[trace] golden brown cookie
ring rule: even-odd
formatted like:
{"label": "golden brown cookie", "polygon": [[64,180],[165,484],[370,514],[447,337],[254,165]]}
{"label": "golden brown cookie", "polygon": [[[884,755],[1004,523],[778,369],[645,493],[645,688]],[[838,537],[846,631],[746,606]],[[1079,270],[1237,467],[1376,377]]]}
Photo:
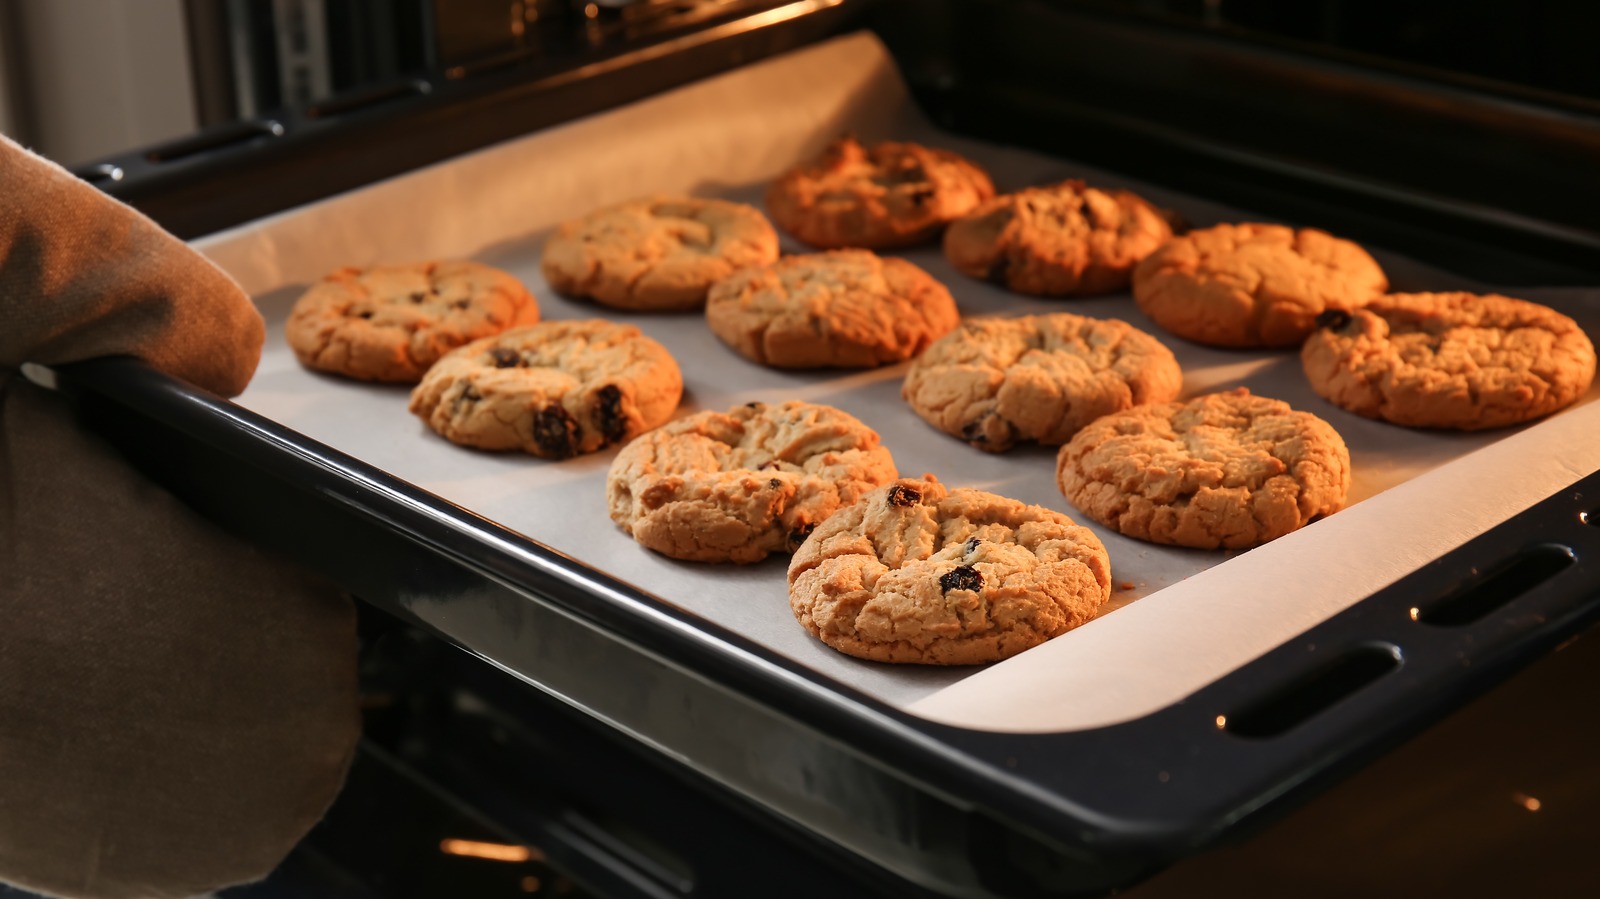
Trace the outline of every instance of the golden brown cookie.
{"label": "golden brown cookie", "polygon": [[707,300],[707,320],[712,331],[727,344],[754,362],[781,368],[830,367],[863,368],[906,361],[956,326],[960,314],[947,289],[917,266],[899,258],[883,258],[867,250],[844,250],[786,257],[770,265],[744,269],[714,285]]}
{"label": "golden brown cookie", "polygon": [[970,276],[996,281],[1014,292],[1042,296],[1070,296],[1104,294],[1127,289],[1135,266],[1172,236],[1172,228],[1159,210],[1128,190],[1099,191],[1076,179],[995,197],[951,224],[944,234],[944,253],[955,268]]}
{"label": "golden brown cookie", "polygon": [[1133,294],[1140,308],[1161,327],[1178,336],[1201,343],[1226,347],[1296,347],[1312,332],[1317,316],[1328,310],[1349,311],[1364,305],[1387,289],[1387,278],[1378,265],[1360,246],[1314,229],[1294,229],[1279,225],[1248,223],[1218,225],[1173,238],[1138,265],[1133,276]]}
{"label": "golden brown cookie", "polygon": [[506,272],[467,260],[342,269],[325,277],[296,302],[285,325],[285,338],[301,363],[308,367],[371,381],[414,383],[444,354],[471,341],[539,321],[539,306],[523,285]]}
{"label": "golden brown cookie", "polygon": [[1006,319],[970,319],[934,344],[911,364],[901,393],[917,414],[939,429],[989,452],[1003,452],[1022,439],[1053,445],[1066,442],[1077,430],[1100,416],[1145,403],[1164,402],[1177,396],[1182,386],[1182,373],[1172,352],[1153,337],[1117,319],[1100,320],[1064,313]]}
{"label": "golden brown cookie", "polygon": [[1542,417],[1573,403],[1587,391],[1595,374],[1596,358],[1592,342],[1571,318],[1538,304],[1502,296],[1461,293],[1387,294],[1353,313],[1327,312],[1302,349],[1302,364],[1315,391],[1335,405],[1360,415],[1409,426],[1474,430],[1506,426]]}
{"label": "golden brown cookie", "polygon": [[1136,539],[1207,549],[1249,547],[1268,542],[1342,508],[1350,485],[1351,465],[1347,448],[1338,433],[1321,418],[1241,389],[1178,402],[1139,407],[1101,418],[1079,432],[1058,454],[1057,481],[1064,495],[1089,517]]}
{"label": "golden brown cookie", "polygon": [[765,199],[768,211],[777,225],[807,244],[823,249],[852,247],[878,249],[908,246],[932,240],[944,226],[995,194],[989,176],[973,163],[952,152],[898,142],[883,142],[867,148],[850,136],[834,142],[819,159],[790,170],[770,186]]}
{"label": "golden brown cookie", "polygon": [[630,443],[614,460],[605,483],[610,517],[645,547],[672,557],[692,561],[753,563],[774,552],[791,552],[820,521],[896,476],[893,460],[875,432],[853,416],[829,406],[792,401],[779,404],[750,403],[722,413],[706,411],[669,424]]}
{"label": "golden brown cookie", "polygon": [[948,490],[930,475],[920,479],[901,479],[830,517],[811,534],[792,559],[788,574],[791,609],[801,624],[826,644],[852,656],[886,662],[958,665],[997,661],[1031,648],[1090,620],[1110,595],[1110,563],[1103,545],[1093,533],[1059,512],[973,489]]}
{"label": "golden brown cookie", "polygon": [[446,439],[462,445],[492,450],[521,450],[545,458],[564,459],[627,440],[668,420],[683,393],[679,366],[664,347],[632,326],[597,320],[570,320],[544,323],[476,341],[445,356],[424,377],[411,395],[410,410]]}
{"label": "golden brown cookie", "polygon": [[543,248],[542,270],[551,287],[566,295],[591,298],[603,304],[624,309],[656,311],[688,310],[703,306],[709,286],[744,266],[768,264],[778,258],[778,238],[769,221],[753,206],[719,200],[682,197],[656,197],[605,208],[561,224]]}

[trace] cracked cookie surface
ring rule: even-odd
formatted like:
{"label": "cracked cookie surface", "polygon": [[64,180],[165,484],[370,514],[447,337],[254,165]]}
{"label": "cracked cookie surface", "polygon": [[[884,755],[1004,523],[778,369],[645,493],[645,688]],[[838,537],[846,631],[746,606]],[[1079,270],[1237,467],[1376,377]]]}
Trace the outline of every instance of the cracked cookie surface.
{"label": "cracked cookie surface", "polygon": [[1004,319],[968,319],[913,361],[901,393],[917,414],[935,427],[989,452],[1002,452],[1024,439],[1057,446],[1099,416],[1147,403],[1164,402],[1178,396],[1183,377],[1175,356],[1159,340],[1119,320],[1091,318],[1065,313]]}
{"label": "cracked cookie surface", "polygon": [[1539,304],[1503,296],[1456,293],[1389,294],[1348,315],[1328,314],[1302,348],[1302,364],[1315,391],[1333,404],[1360,415],[1406,426],[1474,430],[1507,426],[1542,417],[1570,405],[1587,392],[1596,370],[1593,342],[1571,318]]}
{"label": "cracked cookie surface", "polygon": [[328,275],[297,300],[285,324],[285,338],[303,366],[365,380],[413,384],[444,354],[473,340],[539,321],[538,303],[519,281],[499,269],[468,261],[445,261],[367,268],[345,268]]}
{"label": "cracked cookie surface", "polygon": [[1058,454],[1057,482],[1064,495],[1089,517],[1135,539],[1206,549],[1252,547],[1275,539],[1343,507],[1351,481],[1350,457],[1343,440],[1329,424],[1312,414],[1293,410],[1285,402],[1252,395],[1243,389],[1206,395],[1192,400],[1140,407],[1101,418],[1078,433]]}
{"label": "cracked cookie surface", "polygon": [[564,295],[590,298],[612,307],[635,310],[666,311],[695,309],[703,306],[709,286],[744,266],[768,264],[778,258],[778,238],[770,223],[755,206],[719,200],[682,197],[657,197],[615,205],[561,224],[543,247],[542,270],[549,284]]}
{"label": "cracked cookie surface", "polygon": [[1280,225],[1247,223],[1218,225],[1173,238],[1141,262],[1133,273],[1133,294],[1140,308],[1165,330],[1195,342],[1224,347],[1297,347],[1313,330],[1316,317],[1329,310],[1349,311],[1364,305],[1387,289],[1387,276],[1361,246],[1315,229],[1294,229]]}
{"label": "cracked cookie surface", "polygon": [[920,479],[901,479],[828,518],[796,552],[788,571],[790,606],[800,624],[829,646],[850,655],[883,662],[959,665],[991,662],[1010,657],[1089,621],[1110,597],[1111,565],[1100,539],[1062,513],[973,489],[948,489],[930,476]]}
{"label": "cracked cookie surface", "polygon": [[882,142],[867,148],[852,137],[836,140],[818,159],[793,168],[768,187],[766,208],[778,226],[811,246],[823,249],[852,247],[878,249],[909,246],[929,241],[946,225],[994,195],[993,183],[980,167],[953,152],[902,142]]}
{"label": "cracked cookie surface", "polygon": [[1075,296],[1111,293],[1127,289],[1135,266],[1172,236],[1172,228],[1159,210],[1129,190],[1100,190],[1075,179],[1052,185],[1030,188],[991,199],[951,224],[944,234],[943,253],[955,268],[972,277],[995,281],[1018,293],[1042,296]]}
{"label": "cracked cookie surface", "polygon": [[876,432],[846,412],[824,405],[792,401],[779,404],[750,403],[722,413],[707,411],[670,423],[631,442],[617,455],[607,475],[606,498],[610,517],[641,544],[666,556],[691,561],[750,563],[776,552],[792,552],[817,524],[896,475],[893,459]]}
{"label": "cracked cookie surface", "polygon": [[768,266],[747,268],[714,285],[707,300],[707,320],[712,331],[729,346],[755,362],[780,368],[829,367],[863,368],[906,361],[956,326],[960,314],[948,290],[916,265],[898,258],[885,258],[864,250],[842,250],[824,253],[790,256]]}
{"label": "cracked cookie surface", "polygon": [[683,392],[679,366],[664,347],[632,326],[596,320],[566,320],[540,324],[476,341],[445,356],[424,377],[410,396],[410,411],[445,438],[462,445],[491,450],[521,450],[543,458],[563,459],[627,440],[669,419]]}

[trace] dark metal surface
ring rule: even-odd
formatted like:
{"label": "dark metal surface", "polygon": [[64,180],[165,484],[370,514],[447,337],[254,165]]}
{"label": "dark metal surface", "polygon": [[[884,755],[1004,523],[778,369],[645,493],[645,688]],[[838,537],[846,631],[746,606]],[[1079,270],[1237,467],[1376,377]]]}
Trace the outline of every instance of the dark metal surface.
{"label": "dark metal surface", "polygon": [[312,104],[311,110],[278,109],[254,118],[210,128],[178,142],[87,164],[82,172],[113,164],[125,174],[121,179],[96,181],[103,190],[137,208],[179,237],[192,238],[386,178],[497,142],[637,99],[791,49],[859,24],[859,14],[876,0],[737,0],[716,6],[716,15],[640,35],[622,31],[598,46],[580,45],[549,54],[516,53],[446,70],[416,72],[400,80],[412,89],[386,92],[369,86]]}

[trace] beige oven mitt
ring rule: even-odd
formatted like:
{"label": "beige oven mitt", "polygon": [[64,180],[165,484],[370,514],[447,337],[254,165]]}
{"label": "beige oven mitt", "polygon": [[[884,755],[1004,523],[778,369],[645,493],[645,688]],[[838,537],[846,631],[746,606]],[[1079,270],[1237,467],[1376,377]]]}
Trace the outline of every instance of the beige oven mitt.
{"label": "beige oven mitt", "polygon": [[48,365],[123,353],[221,395],[242,391],[259,359],[264,324],[250,302],[225,274],[142,216],[12,143],[0,140],[0,881],[54,895],[96,897],[186,896],[265,876],[322,815],[341,784],[358,735],[353,607],[333,589],[221,532],[132,469],[117,453],[78,426],[64,401],[18,373],[24,361]]}

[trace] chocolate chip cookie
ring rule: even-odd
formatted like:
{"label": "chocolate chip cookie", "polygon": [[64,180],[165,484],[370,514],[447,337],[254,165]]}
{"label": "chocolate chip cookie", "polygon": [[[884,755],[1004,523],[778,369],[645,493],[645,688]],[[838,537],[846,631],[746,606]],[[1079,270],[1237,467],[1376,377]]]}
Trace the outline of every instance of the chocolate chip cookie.
{"label": "chocolate chip cookie", "polygon": [[1178,396],[1183,377],[1175,356],[1160,341],[1120,320],[1102,320],[1064,313],[1006,319],[970,319],[936,342],[912,363],[901,393],[918,415],[939,429],[989,452],[1002,452],[1024,439],[1057,446],[1099,416],[1142,404],[1164,402]]}
{"label": "chocolate chip cookie", "polygon": [[883,142],[867,148],[850,136],[835,141],[820,158],[790,170],[770,186],[766,196],[766,209],[780,227],[811,246],[824,249],[850,247],[879,249],[909,246],[933,240],[944,226],[994,195],[994,188],[987,174],[977,165],[952,152],[901,142]]}
{"label": "chocolate chip cookie", "polygon": [[628,444],[614,460],[605,483],[609,516],[642,545],[670,557],[693,561],[750,563],[776,552],[792,552],[820,521],[896,476],[893,460],[875,432],[853,416],[829,406],[794,401],[777,404],[750,403],[722,413],[707,411],[673,422]]}
{"label": "chocolate chip cookie", "polygon": [[1031,648],[1090,620],[1110,596],[1111,568],[1104,546],[1093,533],[1059,512],[973,489],[948,489],[930,476],[919,479],[900,479],[825,520],[796,552],[788,571],[790,605],[800,624],[826,644],[851,656],[886,662],[961,665],[997,661]]}
{"label": "chocolate chip cookie", "polygon": [[1589,390],[1597,362],[1592,341],[1572,319],[1540,304],[1502,296],[1456,293],[1388,294],[1355,311],[1325,313],[1302,349],[1302,364],[1315,391],[1335,405],[1360,415],[1413,427],[1477,430],[1512,425],[1545,416],[1572,403]]}
{"label": "chocolate chip cookie", "polygon": [[470,261],[446,261],[368,268],[347,268],[334,272],[309,289],[294,305],[285,327],[285,338],[303,366],[364,380],[413,384],[444,354],[471,341],[539,321],[538,303],[520,282],[503,271]]}
{"label": "chocolate chip cookie", "polygon": [[1386,291],[1388,280],[1379,266],[1360,246],[1314,229],[1294,229],[1279,225],[1246,223],[1219,225],[1175,237],[1142,261],[1134,271],[1133,294],[1140,308],[1165,330],[1195,342],[1225,347],[1296,347],[1312,332],[1316,318],[1328,310],[1352,311]]}
{"label": "chocolate chip cookie", "polygon": [[778,258],[778,236],[761,212],[750,205],[719,200],[681,197],[659,197],[622,203],[561,224],[543,249],[542,270],[551,287],[566,295],[591,298],[608,306],[630,310],[669,311],[701,308],[710,285],[745,266],[769,264]]}
{"label": "chocolate chip cookie", "polygon": [[462,445],[491,450],[521,450],[543,458],[562,459],[623,442],[668,420],[683,393],[680,368],[665,348],[635,327],[597,320],[551,321],[480,340],[451,352],[430,369],[411,395],[410,410],[446,439]]}
{"label": "chocolate chip cookie", "polygon": [[906,361],[956,326],[960,314],[947,289],[917,266],[902,259],[880,257],[866,250],[844,250],[786,257],[771,265],[747,268],[712,286],[706,309],[709,328],[735,351],[756,362],[778,368],[832,367],[863,368]]}
{"label": "chocolate chip cookie", "polygon": [[944,234],[943,252],[955,268],[971,276],[995,281],[1022,294],[1057,297],[1112,293],[1128,288],[1134,267],[1172,236],[1172,228],[1159,210],[1129,190],[1098,190],[1076,179],[1029,189],[993,198],[951,224]]}
{"label": "chocolate chip cookie", "polygon": [[1344,441],[1328,423],[1310,413],[1295,411],[1284,402],[1253,395],[1243,389],[1202,396],[1189,401],[1142,406],[1101,418],[1080,431],[1058,454],[1057,481],[1064,495],[1090,518],[1136,539],[1205,549],[1250,547],[1273,540],[1343,507],[1351,481],[1351,462]]}

